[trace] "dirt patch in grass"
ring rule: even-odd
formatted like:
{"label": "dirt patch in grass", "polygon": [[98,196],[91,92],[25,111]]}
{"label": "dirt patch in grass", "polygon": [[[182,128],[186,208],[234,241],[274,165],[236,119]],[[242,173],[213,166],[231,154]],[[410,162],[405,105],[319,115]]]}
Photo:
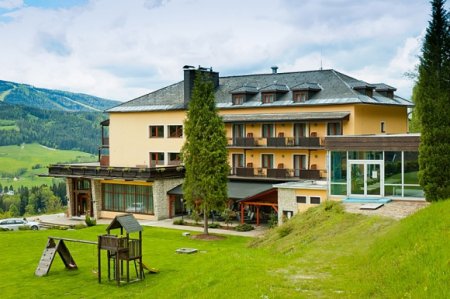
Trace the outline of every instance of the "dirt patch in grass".
{"label": "dirt patch in grass", "polygon": [[224,236],[220,236],[209,234],[199,234],[191,236],[192,239],[202,240],[211,241],[222,240],[226,238]]}

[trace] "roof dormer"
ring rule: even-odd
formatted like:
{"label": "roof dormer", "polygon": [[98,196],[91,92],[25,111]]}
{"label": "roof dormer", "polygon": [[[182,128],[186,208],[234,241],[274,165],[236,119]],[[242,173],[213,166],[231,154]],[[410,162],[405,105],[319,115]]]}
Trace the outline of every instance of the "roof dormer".
{"label": "roof dormer", "polygon": [[393,99],[394,97],[394,93],[397,89],[384,83],[378,83],[373,85],[375,85],[375,91],[385,97],[387,97]]}
{"label": "roof dormer", "polygon": [[306,102],[307,101],[315,94],[321,90],[321,87],[316,83],[311,83],[305,82],[291,87],[292,93],[292,97],[293,102],[298,103]]}
{"label": "roof dormer", "polygon": [[367,83],[363,81],[355,81],[355,82],[348,83],[352,89],[360,93],[369,97],[373,97],[373,90],[375,89],[375,85]]}
{"label": "roof dormer", "polygon": [[244,85],[235,89],[229,92],[232,94],[232,101],[233,105],[240,105],[249,100],[250,97],[258,93],[258,91],[256,87],[248,85],[249,84],[244,84]]}
{"label": "roof dormer", "polygon": [[279,99],[282,95],[287,93],[289,90],[288,86],[284,84],[280,84],[276,82],[273,82],[275,83],[266,86],[258,90],[261,92],[261,102],[264,103],[271,103]]}

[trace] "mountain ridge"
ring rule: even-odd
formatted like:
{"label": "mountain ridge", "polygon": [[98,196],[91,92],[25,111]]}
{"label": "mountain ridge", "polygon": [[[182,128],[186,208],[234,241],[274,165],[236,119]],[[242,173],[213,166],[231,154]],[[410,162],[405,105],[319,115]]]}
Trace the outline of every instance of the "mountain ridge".
{"label": "mountain ridge", "polygon": [[24,106],[47,110],[51,110],[71,112],[78,112],[82,111],[91,112],[102,112],[107,109],[122,103],[120,101],[110,100],[82,93],[77,93],[53,89],[40,88],[27,84],[8,81],[0,80],[0,102],[16,105]]}

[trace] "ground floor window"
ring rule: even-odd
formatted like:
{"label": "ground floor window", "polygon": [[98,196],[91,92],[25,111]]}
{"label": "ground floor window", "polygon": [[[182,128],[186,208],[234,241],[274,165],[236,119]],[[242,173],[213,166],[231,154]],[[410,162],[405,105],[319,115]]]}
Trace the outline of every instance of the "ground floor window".
{"label": "ground floor window", "polygon": [[153,199],[152,186],[142,185],[113,184],[104,183],[102,185],[103,195],[102,193],[103,201],[103,210],[110,211],[135,213],[150,214],[154,214]]}
{"label": "ground floor window", "polygon": [[350,196],[354,195],[359,196],[387,196],[407,198],[424,198],[423,190],[419,184],[418,175],[419,168],[418,161],[418,152],[396,151],[373,152],[355,151],[344,152],[332,151],[330,154],[330,194],[335,195]]}

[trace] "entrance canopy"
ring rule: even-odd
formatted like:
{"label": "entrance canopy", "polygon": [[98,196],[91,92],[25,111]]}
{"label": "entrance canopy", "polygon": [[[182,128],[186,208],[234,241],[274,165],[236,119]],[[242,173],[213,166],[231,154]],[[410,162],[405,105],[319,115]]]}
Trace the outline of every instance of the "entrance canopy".
{"label": "entrance canopy", "polygon": [[[244,182],[230,181],[227,183],[228,193],[228,198],[235,200],[241,200],[249,198],[273,189],[273,183],[266,183],[248,182]],[[182,196],[183,194],[182,189],[182,185],[178,185],[178,186],[172,189],[167,192],[168,195],[177,195]]]}

